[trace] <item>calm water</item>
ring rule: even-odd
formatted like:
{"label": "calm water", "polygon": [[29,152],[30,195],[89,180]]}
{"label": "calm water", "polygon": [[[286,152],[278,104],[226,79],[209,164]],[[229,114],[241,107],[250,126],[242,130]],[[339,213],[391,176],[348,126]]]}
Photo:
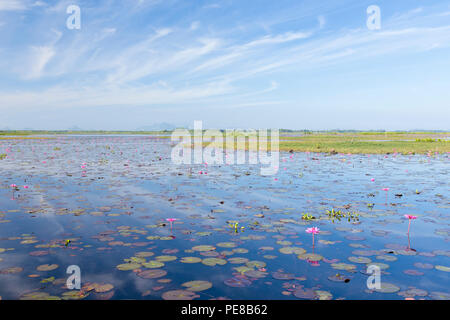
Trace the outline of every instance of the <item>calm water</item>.
{"label": "calm water", "polygon": [[[235,299],[414,299],[450,299],[450,248],[449,155],[422,156],[364,155],[281,154],[279,172],[274,176],[261,177],[259,165],[210,166],[200,165],[173,165],[170,158],[171,146],[170,140],[144,136],[62,136],[55,139],[21,140],[0,140],[0,154],[7,153],[8,157],[0,161],[0,296],[4,299],[34,298],[43,299],[167,299],[171,298],[204,299],[222,298]],[[80,266],[82,292],[66,289],[66,268],[71,265]],[[367,289],[367,264],[377,264],[382,269],[380,290]],[[330,209],[359,213],[359,221],[331,221],[325,213]],[[312,246],[312,235],[304,231],[313,225],[320,229]],[[408,221],[404,214],[415,215],[408,238]],[[302,220],[302,213],[308,213],[317,219],[311,221]],[[231,220],[238,223],[238,230],[230,226]],[[16,184],[20,190],[13,192],[10,184]],[[172,228],[166,218],[175,218]]]}

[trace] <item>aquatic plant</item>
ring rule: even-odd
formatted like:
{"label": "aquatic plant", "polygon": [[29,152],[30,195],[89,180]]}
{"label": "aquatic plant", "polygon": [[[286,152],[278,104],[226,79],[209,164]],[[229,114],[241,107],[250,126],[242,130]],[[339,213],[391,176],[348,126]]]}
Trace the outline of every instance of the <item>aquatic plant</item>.
{"label": "aquatic plant", "polygon": [[307,233],[311,233],[312,235],[312,244],[314,248],[314,235],[319,233],[320,231],[320,229],[316,227],[310,227],[312,228],[307,228],[306,231]]}
{"label": "aquatic plant", "polygon": [[407,234],[409,235],[410,230],[411,220],[413,220],[417,219],[417,216],[405,214],[404,216],[407,218],[408,218],[409,221]]}
{"label": "aquatic plant", "polygon": [[307,213],[303,213],[302,215],[302,219],[304,220],[308,220],[307,221],[316,219],[315,217]]}
{"label": "aquatic plant", "polygon": [[172,231],[172,222],[178,220],[174,218],[167,218],[166,221],[168,221],[170,224],[170,228]]}
{"label": "aquatic plant", "polygon": [[239,228],[239,224],[240,223],[236,222],[228,225],[232,228],[233,228],[235,233],[238,233],[240,229],[241,233],[242,232],[244,231],[245,227],[243,227],[243,226]]}
{"label": "aquatic plant", "polygon": [[329,218],[331,218],[333,223],[334,223],[334,219],[336,219],[340,222],[342,218],[345,218],[349,221],[347,222],[354,221],[352,222],[359,221],[359,214],[350,212],[343,212],[339,210],[338,210],[330,209],[332,210],[327,210],[326,212]]}
{"label": "aquatic plant", "polygon": [[4,154],[0,154],[0,160],[2,160],[6,158],[7,156],[7,154],[3,153]]}

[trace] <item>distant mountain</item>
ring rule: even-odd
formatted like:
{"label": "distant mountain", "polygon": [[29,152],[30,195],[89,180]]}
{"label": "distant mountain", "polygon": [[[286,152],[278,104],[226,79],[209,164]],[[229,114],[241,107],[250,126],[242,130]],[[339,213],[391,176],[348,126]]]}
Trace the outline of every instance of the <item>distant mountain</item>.
{"label": "distant mountain", "polygon": [[137,128],[136,131],[158,131],[169,130],[173,130],[177,128],[178,127],[174,125],[169,123],[161,122],[163,123],[156,123],[151,125],[143,126]]}

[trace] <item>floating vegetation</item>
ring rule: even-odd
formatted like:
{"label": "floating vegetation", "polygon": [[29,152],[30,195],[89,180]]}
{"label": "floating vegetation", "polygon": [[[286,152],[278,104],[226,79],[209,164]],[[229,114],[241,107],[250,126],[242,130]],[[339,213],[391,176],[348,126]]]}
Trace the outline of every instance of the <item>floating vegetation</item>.
{"label": "floating vegetation", "polygon": [[[5,154],[0,175],[4,181],[0,191],[0,296],[5,299],[49,300],[112,299],[323,299],[379,299],[382,293],[385,299],[449,299],[448,285],[443,281],[450,271],[448,243],[450,235],[448,193],[444,188],[448,173],[448,154],[401,155],[390,150],[390,154],[376,155],[342,153],[339,147],[333,152],[323,153],[280,153],[280,171],[273,177],[260,176],[254,166],[217,166],[202,164],[191,167],[173,166],[170,159],[171,141],[150,136],[65,136],[50,140],[29,139],[0,141],[0,154]],[[65,269],[71,264],[79,265],[83,275],[82,290],[67,290]],[[370,266],[380,267],[383,278],[381,290],[361,290]],[[418,215],[407,234],[407,224],[414,219],[403,215],[411,213]],[[330,150],[325,142],[315,141],[322,151]],[[389,185],[389,193],[382,190]],[[353,148],[359,147],[354,140]]]}
{"label": "floating vegetation", "polygon": [[359,215],[358,213],[350,212],[343,212],[339,210],[335,210],[334,208],[330,210],[327,210],[326,212],[327,216],[331,219],[334,224],[334,220],[336,219],[339,221],[341,221],[341,219],[345,219],[349,222],[354,222],[359,221]]}

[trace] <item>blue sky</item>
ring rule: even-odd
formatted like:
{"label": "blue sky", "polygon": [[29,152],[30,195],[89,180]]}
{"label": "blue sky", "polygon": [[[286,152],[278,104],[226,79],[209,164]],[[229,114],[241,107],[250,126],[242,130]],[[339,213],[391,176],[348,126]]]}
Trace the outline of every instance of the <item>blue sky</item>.
{"label": "blue sky", "polygon": [[[439,0],[393,0],[381,1],[349,0],[329,1],[279,0],[275,1],[257,0],[188,1],[184,0],[102,0],[96,1],[0,0],[0,128],[66,129],[75,126],[85,129],[109,129],[130,130],[164,121],[181,126],[192,126],[194,120],[203,120],[204,127],[227,128],[356,129],[406,130],[411,129],[450,129],[450,2]],[[81,8],[81,30],[66,28],[67,7],[74,4]],[[368,30],[366,8],[375,4],[381,9],[381,30]]]}

